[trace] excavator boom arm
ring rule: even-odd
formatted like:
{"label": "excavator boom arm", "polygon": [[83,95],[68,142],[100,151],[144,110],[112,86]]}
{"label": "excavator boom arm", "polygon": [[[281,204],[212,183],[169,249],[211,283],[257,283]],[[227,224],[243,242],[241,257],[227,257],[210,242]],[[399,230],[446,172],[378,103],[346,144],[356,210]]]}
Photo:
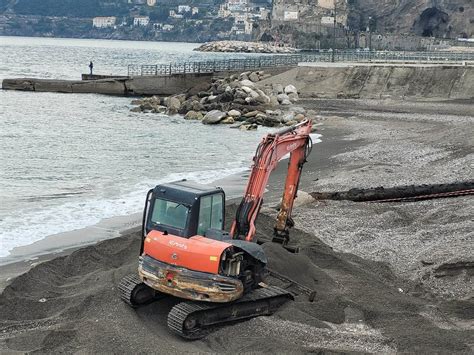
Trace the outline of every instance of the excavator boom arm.
{"label": "excavator boom arm", "polygon": [[263,196],[270,174],[276,167],[281,159],[290,154],[288,169],[282,201],[275,228],[274,241],[284,244],[288,243],[288,228],[292,225],[291,212],[297,191],[302,169],[311,148],[311,142],[310,133],[313,125],[309,119],[298,124],[267,135],[259,145],[253,160],[253,165],[245,193],[236,214],[230,233],[233,238],[244,239],[248,241],[254,241],[256,232],[255,222],[263,201]]}

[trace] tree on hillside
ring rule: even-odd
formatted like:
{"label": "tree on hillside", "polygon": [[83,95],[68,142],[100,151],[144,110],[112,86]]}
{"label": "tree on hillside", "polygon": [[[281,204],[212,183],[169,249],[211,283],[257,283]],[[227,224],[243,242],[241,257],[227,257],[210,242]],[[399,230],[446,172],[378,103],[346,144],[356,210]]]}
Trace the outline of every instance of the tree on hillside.
{"label": "tree on hillside", "polygon": [[169,10],[168,8],[160,7],[156,7],[156,8],[152,10],[149,14],[150,20],[153,22],[160,22],[164,21],[168,18],[169,14]]}
{"label": "tree on hillside", "polygon": [[28,15],[56,16],[75,17],[117,16],[127,15],[129,6],[126,0],[118,0],[114,1],[108,0],[19,0],[14,7],[15,12],[19,14]]}

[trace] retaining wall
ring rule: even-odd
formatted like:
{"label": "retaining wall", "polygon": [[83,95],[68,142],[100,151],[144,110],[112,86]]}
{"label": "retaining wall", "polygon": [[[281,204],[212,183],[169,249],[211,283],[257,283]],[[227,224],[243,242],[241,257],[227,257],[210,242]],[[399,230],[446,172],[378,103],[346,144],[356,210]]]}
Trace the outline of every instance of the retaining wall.
{"label": "retaining wall", "polygon": [[301,97],[328,98],[384,98],[403,99],[407,98],[422,99],[474,99],[474,66],[432,66],[428,67],[416,66],[398,66],[356,65],[344,67],[300,67],[292,69],[280,75],[275,76],[262,82],[267,84],[276,83],[286,84],[291,83],[297,87]]}

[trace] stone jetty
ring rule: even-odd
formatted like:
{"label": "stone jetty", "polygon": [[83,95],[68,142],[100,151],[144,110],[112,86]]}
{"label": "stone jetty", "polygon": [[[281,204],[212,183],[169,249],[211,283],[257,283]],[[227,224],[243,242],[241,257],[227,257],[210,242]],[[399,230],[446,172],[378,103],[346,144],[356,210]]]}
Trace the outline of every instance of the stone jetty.
{"label": "stone jetty", "polygon": [[242,130],[250,130],[257,129],[258,125],[273,127],[295,124],[314,114],[294,105],[299,99],[298,91],[295,86],[291,85],[272,84],[268,85],[261,84],[261,81],[271,77],[271,75],[262,71],[252,71],[213,79],[209,87],[196,93],[190,93],[164,97],[155,96],[133,100],[132,104],[137,106],[131,109],[132,112],[157,113],[170,115],[181,114],[186,120],[199,120],[204,124],[214,125],[219,124],[228,124],[232,128],[238,128]]}
{"label": "stone jetty", "polygon": [[210,52],[228,52],[255,53],[283,54],[290,54],[298,51],[294,48],[283,46],[277,46],[270,43],[258,42],[229,41],[215,41],[206,43],[195,49],[195,51]]}

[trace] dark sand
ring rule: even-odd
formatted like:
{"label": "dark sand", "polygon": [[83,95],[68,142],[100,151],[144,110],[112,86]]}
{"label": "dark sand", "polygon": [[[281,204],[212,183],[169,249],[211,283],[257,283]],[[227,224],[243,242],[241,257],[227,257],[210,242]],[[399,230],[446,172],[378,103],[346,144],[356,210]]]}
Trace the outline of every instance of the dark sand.
{"label": "dark sand", "polygon": [[[385,205],[384,210],[364,204],[340,208],[337,201],[328,204],[310,203],[295,209],[296,219],[307,232],[293,229],[292,241],[303,249],[299,255],[291,254],[276,244],[264,244],[271,268],[317,290],[315,302],[310,304],[303,295],[283,306],[274,316],[257,318],[223,327],[202,340],[189,342],[168,333],[165,316],[176,300],[171,297],[134,311],[117,298],[117,284],[123,276],[136,270],[140,235],[135,231],[42,263],[10,282],[0,296],[0,352],[133,353],[236,352],[291,353],[307,352],[349,353],[469,353],[473,351],[474,339],[473,329],[474,303],[470,295],[446,297],[437,294],[412,277],[402,278],[395,264],[406,260],[377,258],[372,252],[367,255],[355,247],[361,242],[360,234],[351,234],[349,223],[377,222],[364,224],[366,236],[362,241],[369,252],[374,248],[396,249],[398,240],[383,238],[382,231],[391,231],[394,235],[407,216],[399,205]],[[356,131],[354,124],[367,124],[372,118],[343,119],[340,114],[337,118],[321,118],[325,141],[317,145],[306,167],[301,187],[305,191],[337,189],[344,190],[353,180],[355,187],[387,180],[384,174],[367,182],[369,173],[360,172],[354,164],[354,155],[350,161],[334,158],[357,152],[363,155],[367,146],[376,149],[369,135],[347,138]],[[419,209],[414,204],[409,207],[408,217],[420,220],[413,228],[415,240],[437,238],[435,219],[418,219],[438,206],[426,204]],[[258,219],[258,236],[263,239],[271,237],[274,221],[271,208]],[[428,179],[424,164],[417,166],[415,161],[412,170],[401,169],[395,172],[392,186],[403,180],[412,179],[418,170],[421,178]],[[271,182],[267,206],[278,201],[284,168],[280,167]],[[456,222],[456,203],[439,202],[443,209],[442,223],[452,220],[459,224],[469,223],[462,218]],[[401,214],[395,219],[387,218],[380,220],[374,218],[377,214],[394,210]],[[438,247],[449,253],[451,246],[446,238]],[[463,208],[472,208],[472,200],[463,200]],[[233,217],[234,207],[227,210],[227,221]],[[354,254],[334,251],[333,244],[340,250],[353,250]],[[468,287],[472,279],[466,272],[464,282]],[[466,159],[467,154],[459,154],[459,159]],[[404,122],[399,120],[398,126],[404,128]],[[430,157],[433,151],[426,149],[426,154]],[[445,161],[446,169],[454,170]],[[392,129],[385,125],[381,131]],[[399,151],[389,151],[393,156]],[[462,170],[454,173],[462,176]]]}

